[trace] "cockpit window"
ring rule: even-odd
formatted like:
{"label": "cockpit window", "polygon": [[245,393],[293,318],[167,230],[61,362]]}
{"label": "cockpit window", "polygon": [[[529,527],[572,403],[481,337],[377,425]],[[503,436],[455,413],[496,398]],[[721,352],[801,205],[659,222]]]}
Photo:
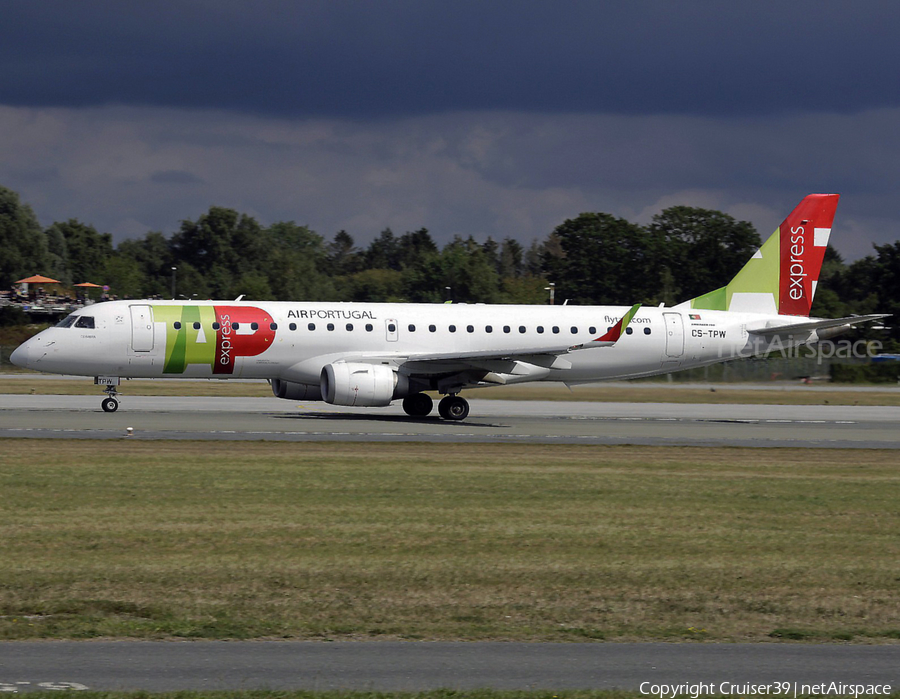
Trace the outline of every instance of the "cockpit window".
{"label": "cockpit window", "polygon": [[58,323],[57,323],[55,327],[62,328],[67,328],[73,325],[79,316],[74,314],[70,314]]}
{"label": "cockpit window", "polygon": [[94,329],[95,327],[94,317],[90,316],[82,315],[77,317],[77,321],[75,323],[75,328],[81,328]]}

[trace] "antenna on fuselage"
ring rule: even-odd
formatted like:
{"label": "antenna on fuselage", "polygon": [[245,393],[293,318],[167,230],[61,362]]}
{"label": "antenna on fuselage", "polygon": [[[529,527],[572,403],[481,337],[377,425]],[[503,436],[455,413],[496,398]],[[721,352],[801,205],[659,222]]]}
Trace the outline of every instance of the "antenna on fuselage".
{"label": "antenna on fuselage", "polygon": [[235,300],[235,302],[240,302],[244,298],[245,294],[240,294]]}

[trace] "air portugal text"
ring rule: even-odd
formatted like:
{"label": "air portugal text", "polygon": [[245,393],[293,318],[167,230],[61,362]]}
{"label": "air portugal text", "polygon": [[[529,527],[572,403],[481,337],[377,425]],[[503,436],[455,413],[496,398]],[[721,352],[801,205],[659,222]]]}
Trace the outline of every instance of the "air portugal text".
{"label": "air portugal text", "polygon": [[373,313],[368,310],[326,310],[288,310],[288,318],[301,319],[317,319],[358,320],[367,319],[372,320],[376,319]]}

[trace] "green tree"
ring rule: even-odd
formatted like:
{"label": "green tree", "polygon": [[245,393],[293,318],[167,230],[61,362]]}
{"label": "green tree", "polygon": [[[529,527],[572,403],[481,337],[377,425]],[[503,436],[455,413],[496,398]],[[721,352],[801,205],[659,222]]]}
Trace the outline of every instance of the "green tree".
{"label": "green tree", "polygon": [[348,276],[344,279],[346,300],[361,302],[394,302],[404,300],[403,274],[399,271],[391,269],[367,269]]}
{"label": "green tree", "polygon": [[646,302],[657,297],[659,286],[659,267],[657,254],[651,235],[642,227],[604,213],[583,213],[576,218],[568,220],[556,228],[543,247],[545,277],[556,284],[558,302],[566,299],[579,304],[594,304]]}
{"label": "green tree", "polygon": [[401,269],[405,267],[413,267],[417,265],[426,264],[437,256],[439,251],[429,232],[425,227],[414,231],[405,233],[398,241],[398,257]]}
{"label": "green tree", "polygon": [[359,251],[355,246],[355,242],[352,236],[344,230],[336,232],[333,240],[326,245],[327,258],[332,276],[340,276],[354,273],[362,268],[363,258]]}
{"label": "green tree", "polygon": [[7,289],[18,279],[38,273],[50,273],[49,264],[47,238],[31,208],[21,202],[18,193],[0,186],[0,288]]}
{"label": "green tree", "polygon": [[761,241],[754,227],[749,222],[736,220],[723,212],[684,206],[674,206],[654,216],[649,230],[654,239],[653,248],[659,252],[657,259],[660,265],[666,267],[672,276],[670,291],[678,290],[682,297],[679,301],[690,299],[722,287],[730,281],[760,247]]}
{"label": "green tree", "polygon": [[47,231],[47,237],[53,239],[64,238],[68,269],[73,283],[91,282],[96,283],[106,283],[102,277],[108,261],[113,255],[112,235],[106,233],[100,234],[94,227],[74,219],[70,219],[64,222],[54,222]]}
{"label": "green tree", "polygon": [[139,265],[134,259],[116,252],[106,260],[102,273],[103,282],[110,287],[110,294],[122,298],[140,298],[145,296],[146,278]]}
{"label": "green tree", "polygon": [[507,237],[503,241],[500,249],[498,263],[498,271],[502,279],[522,276],[525,271],[525,253],[524,249],[520,243],[514,239]]}
{"label": "green tree", "polygon": [[374,240],[364,254],[366,269],[382,269],[399,270],[401,266],[399,242],[389,227],[380,233],[379,237]]}
{"label": "green tree", "polygon": [[499,296],[499,278],[497,274],[495,261],[488,257],[483,248],[471,236],[464,240],[457,237],[442,250],[440,257],[442,287],[450,287],[452,300],[456,302],[479,303],[488,303],[495,302]]}
{"label": "green tree", "polygon": [[253,273],[265,274],[264,266],[268,256],[267,237],[255,219],[228,208],[211,207],[207,213],[200,216],[197,221],[183,221],[180,230],[171,239],[170,246],[176,265],[187,263],[205,277],[210,293],[217,298],[226,298],[241,285],[234,281]]}
{"label": "green tree", "polygon": [[272,246],[267,265],[270,288],[277,300],[298,300],[313,301],[336,300],[336,294],[333,282],[326,272],[328,264],[323,238],[306,227],[292,222],[278,222],[268,228],[268,238]]}
{"label": "green tree", "polygon": [[167,297],[171,295],[171,268],[174,262],[169,242],[161,232],[150,231],[141,239],[132,239],[121,241],[117,247],[117,255],[134,262],[138,266],[143,280],[140,295],[145,297],[156,296]]}

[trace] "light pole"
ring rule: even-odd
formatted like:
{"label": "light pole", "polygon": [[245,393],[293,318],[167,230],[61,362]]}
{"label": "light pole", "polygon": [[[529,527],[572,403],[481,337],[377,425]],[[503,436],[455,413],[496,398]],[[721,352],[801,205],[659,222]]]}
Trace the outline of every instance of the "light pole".
{"label": "light pole", "polygon": [[175,300],[176,296],[176,273],[177,267],[173,266],[171,267],[172,275],[172,299]]}
{"label": "light pole", "polygon": [[549,304],[554,306],[555,292],[555,283],[550,282],[548,287],[545,287],[544,290],[548,290],[550,292],[549,299]]}

